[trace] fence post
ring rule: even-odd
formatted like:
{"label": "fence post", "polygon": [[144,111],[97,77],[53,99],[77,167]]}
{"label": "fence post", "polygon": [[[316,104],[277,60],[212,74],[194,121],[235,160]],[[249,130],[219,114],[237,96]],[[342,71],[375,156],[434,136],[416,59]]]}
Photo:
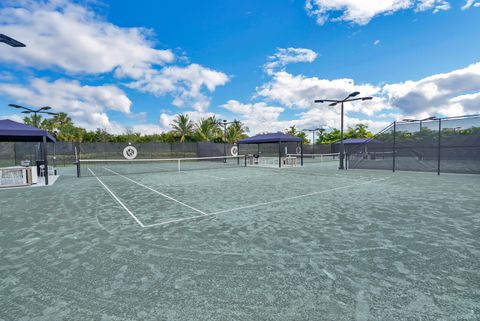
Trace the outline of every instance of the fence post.
{"label": "fence post", "polygon": [[281,141],[279,141],[278,144],[278,154],[279,168],[281,168]]}
{"label": "fence post", "polygon": [[393,156],[392,171],[395,172],[396,154],[396,121],[394,121],[393,124],[394,128],[393,129]]}
{"label": "fence post", "polygon": [[17,159],[16,146],[16,142],[13,142],[13,146],[14,158],[14,162],[13,166],[16,166],[17,164]]}
{"label": "fence post", "polygon": [[438,160],[437,175],[440,175],[441,156],[441,129],[442,131],[441,122],[441,118],[438,119],[439,124],[438,129]]}

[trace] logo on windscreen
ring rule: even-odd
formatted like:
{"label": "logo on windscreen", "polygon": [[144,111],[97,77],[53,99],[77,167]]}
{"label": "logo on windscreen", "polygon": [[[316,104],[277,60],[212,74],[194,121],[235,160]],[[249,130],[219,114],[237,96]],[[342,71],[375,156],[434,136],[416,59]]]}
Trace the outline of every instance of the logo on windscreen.
{"label": "logo on windscreen", "polygon": [[230,151],[232,156],[237,156],[238,154],[238,148],[237,146],[233,146]]}
{"label": "logo on windscreen", "polygon": [[136,148],[134,146],[128,145],[130,146],[125,147],[123,151],[123,156],[127,159],[135,159],[138,153]]}

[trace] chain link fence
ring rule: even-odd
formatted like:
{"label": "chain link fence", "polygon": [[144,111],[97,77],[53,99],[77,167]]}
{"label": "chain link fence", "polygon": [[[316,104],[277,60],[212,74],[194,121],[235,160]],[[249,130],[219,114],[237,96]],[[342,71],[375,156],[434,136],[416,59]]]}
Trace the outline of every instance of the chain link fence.
{"label": "chain link fence", "polygon": [[371,140],[357,147],[348,154],[349,169],[374,169],[433,172],[439,173],[463,173],[480,174],[480,115],[456,117],[410,122],[395,122],[374,136]]}

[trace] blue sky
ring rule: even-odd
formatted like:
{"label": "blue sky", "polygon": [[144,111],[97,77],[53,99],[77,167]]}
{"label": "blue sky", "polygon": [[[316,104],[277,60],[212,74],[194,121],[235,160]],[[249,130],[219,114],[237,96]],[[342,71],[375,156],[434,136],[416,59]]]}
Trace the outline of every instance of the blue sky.
{"label": "blue sky", "polygon": [[144,133],[165,131],[177,113],[188,113],[194,120],[214,114],[221,118],[244,120],[252,133],[279,130],[292,125],[302,128],[323,125],[331,128],[340,126],[338,109],[313,104],[314,98],[340,98],[355,90],[376,98],[371,102],[347,106],[347,124],[367,123],[374,132],[394,120],[405,117],[450,116],[480,112],[480,1],[414,0],[199,1],[47,1],[6,1],[0,4],[0,31],[27,44],[27,48],[0,47],[0,117],[19,118],[6,104],[15,103],[30,106],[50,105],[57,111],[65,111],[80,125],[90,129],[99,128],[120,132],[130,129]]}

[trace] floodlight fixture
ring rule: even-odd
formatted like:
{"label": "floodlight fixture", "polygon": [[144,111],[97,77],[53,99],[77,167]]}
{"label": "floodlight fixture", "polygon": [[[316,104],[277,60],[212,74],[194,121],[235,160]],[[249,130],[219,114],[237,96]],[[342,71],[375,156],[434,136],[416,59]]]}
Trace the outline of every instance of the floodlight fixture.
{"label": "floodlight fixture", "polygon": [[26,47],[26,45],[10,37],[3,34],[0,34],[0,42],[2,42],[7,44],[13,47]]}
{"label": "floodlight fixture", "polygon": [[319,103],[330,102],[329,106],[333,107],[340,103],[341,107],[341,119],[340,142],[340,150],[339,169],[344,169],[344,144],[343,140],[344,140],[343,136],[344,118],[344,102],[360,101],[364,101],[371,100],[374,98],[369,96],[367,97],[362,97],[356,98],[361,92],[356,91],[351,93],[345,98],[341,100],[321,99],[314,100],[315,103]]}
{"label": "floodlight fixture", "polygon": [[355,97],[359,95],[361,93],[357,91],[356,91],[354,92],[350,94],[349,94],[348,98],[353,97]]}

